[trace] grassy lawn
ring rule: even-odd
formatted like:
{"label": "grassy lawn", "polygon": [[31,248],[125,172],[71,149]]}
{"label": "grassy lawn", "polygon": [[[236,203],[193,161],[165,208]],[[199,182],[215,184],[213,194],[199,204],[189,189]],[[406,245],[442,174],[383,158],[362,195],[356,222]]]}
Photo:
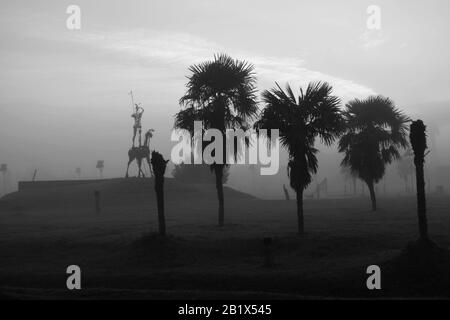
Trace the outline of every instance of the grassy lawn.
{"label": "grassy lawn", "polygon": [[[8,296],[20,298],[148,298],[156,299],[215,298],[265,298],[272,299],[386,297],[450,297],[450,268],[443,262],[443,271],[421,279],[392,262],[410,242],[416,240],[418,231],[414,197],[379,198],[379,212],[371,213],[369,198],[305,200],[305,221],[306,235],[300,238],[296,233],[295,202],[257,199],[230,189],[225,190],[226,227],[217,227],[217,204],[214,187],[201,185],[190,186],[178,184],[169,178],[166,184],[166,212],[168,237],[163,239],[156,235],[157,227],[156,203],[151,181],[125,180],[118,179],[83,185],[20,191],[0,199],[0,291]],[[450,197],[433,197],[428,198],[430,236],[442,248],[450,248]],[[73,264],[79,265],[82,271],[82,290],[77,293],[66,290],[66,267]],[[382,290],[374,292],[366,289],[366,268],[374,263],[382,267]],[[271,252],[274,264],[271,268],[264,265],[264,237],[272,237]],[[102,213],[96,214],[93,207],[93,190],[100,190],[102,197]]]}

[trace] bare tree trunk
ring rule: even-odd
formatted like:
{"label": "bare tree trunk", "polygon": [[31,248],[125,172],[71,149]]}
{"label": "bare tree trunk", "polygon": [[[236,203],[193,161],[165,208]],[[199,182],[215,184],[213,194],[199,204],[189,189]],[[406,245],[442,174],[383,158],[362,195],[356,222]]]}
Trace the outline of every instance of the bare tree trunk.
{"label": "bare tree trunk", "polygon": [[163,189],[164,181],[164,176],[158,175],[159,176],[155,176],[155,190],[157,198],[158,219],[159,227],[159,231],[160,235],[165,236],[166,234],[165,218],[164,205],[164,187]]}
{"label": "bare tree trunk", "polygon": [[166,167],[168,160],[164,160],[163,156],[159,153],[153,150],[152,155],[151,163],[153,167],[153,171],[155,174],[155,183],[154,187],[157,198],[158,222],[159,229],[159,233],[162,237],[166,235],[165,215],[164,208],[164,175]]}
{"label": "bare tree trunk", "polygon": [[303,189],[300,188],[296,190],[297,207],[298,225],[298,233],[301,235],[305,234],[304,233],[304,224],[303,197]]}
{"label": "bare tree trunk", "polygon": [[413,121],[410,127],[410,140],[414,153],[414,161],[416,177],[417,205],[420,239],[424,240],[428,240],[428,233],[426,211],[425,182],[424,173],[425,151],[427,149],[426,136],[426,127],[420,119],[416,121]]}
{"label": "bare tree trunk", "polygon": [[420,236],[423,239],[427,239],[428,237],[427,223],[426,210],[425,185],[424,173],[423,162],[423,158],[422,161],[416,161],[416,180],[417,196],[418,216]]}
{"label": "bare tree trunk", "polygon": [[368,187],[370,192],[370,196],[372,204],[372,211],[376,211],[377,210],[376,197],[375,192],[374,185],[373,181],[369,181],[371,182],[367,182]]}
{"label": "bare tree trunk", "polygon": [[219,204],[218,218],[218,222],[219,226],[223,226],[224,224],[224,205],[223,184],[223,170],[224,166],[221,164],[216,164],[215,163],[214,168],[216,179],[216,186]]}

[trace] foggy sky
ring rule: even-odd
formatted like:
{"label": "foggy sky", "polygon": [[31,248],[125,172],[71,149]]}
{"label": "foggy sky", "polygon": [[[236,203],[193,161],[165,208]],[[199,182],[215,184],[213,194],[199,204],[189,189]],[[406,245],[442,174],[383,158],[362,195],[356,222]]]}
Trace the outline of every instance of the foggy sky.
{"label": "foggy sky", "polygon": [[[45,1],[3,1],[0,17],[0,163],[8,163],[15,180],[30,180],[34,169],[38,167],[38,178],[73,178],[75,167],[82,167],[84,177],[96,177],[95,162],[100,159],[105,159],[105,177],[123,176],[132,134],[131,106],[127,92],[132,89],[144,108],[143,129],[153,128],[157,131],[151,144],[169,158],[171,145],[169,133],[173,126],[173,116],[179,109],[178,100],[184,92],[188,66],[213,57],[214,53],[227,53],[236,58],[247,60],[255,65],[260,90],[271,88],[276,80],[282,85],[289,81],[295,88],[314,80],[329,81],[344,102],[355,97],[361,98],[378,93],[391,97],[407,114],[428,119],[439,131],[436,142],[440,152],[436,164],[449,164],[450,147],[445,137],[449,136],[450,113],[448,108],[450,76],[449,56],[450,4],[449,0],[413,1],[363,1],[359,0],[333,1],[236,1],[232,0],[152,1],[137,0],[119,1]],[[71,4],[79,5],[82,13],[82,30],[67,30],[66,25],[66,7]],[[367,6],[376,3],[381,9],[381,31],[370,31],[366,28]]]}

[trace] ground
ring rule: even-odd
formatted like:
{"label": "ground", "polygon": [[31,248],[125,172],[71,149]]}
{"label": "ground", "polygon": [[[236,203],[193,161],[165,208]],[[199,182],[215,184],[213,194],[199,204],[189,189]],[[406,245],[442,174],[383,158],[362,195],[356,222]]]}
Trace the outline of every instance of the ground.
{"label": "ground", "polygon": [[[133,179],[102,180],[78,185],[35,188],[10,194],[0,200],[0,292],[4,297],[19,298],[150,298],[155,299],[242,298],[293,299],[305,298],[450,297],[450,268],[447,260],[440,262],[440,271],[422,276],[410,271],[410,260],[398,262],[408,244],[419,237],[414,197],[379,197],[379,211],[371,212],[369,199],[365,197],[339,199],[305,200],[305,235],[301,237],[296,234],[296,201],[261,200],[228,188],[225,189],[225,227],[217,227],[217,201],[214,185],[184,185],[167,178],[165,186],[167,238],[157,236],[157,213],[152,179]],[[429,231],[432,239],[441,248],[450,248],[450,196],[428,196]],[[70,291],[66,289],[66,267],[74,264],[80,266],[82,273],[82,291]],[[366,286],[366,267],[373,264],[380,265],[382,272],[382,290],[369,291]],[[271,254],[274,266],[266,267],[263,238],[272,237]],[[101,213],[95,213],[93,191],[100,190],[102,209]]]}

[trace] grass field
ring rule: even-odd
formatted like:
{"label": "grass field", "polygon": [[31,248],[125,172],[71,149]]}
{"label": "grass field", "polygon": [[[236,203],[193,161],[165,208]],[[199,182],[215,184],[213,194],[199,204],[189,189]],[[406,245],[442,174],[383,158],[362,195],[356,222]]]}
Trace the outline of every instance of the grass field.
{"label": "grass field", "polygon": [[[379,212],[371,212],[369,199],[362,197],[341,199],[305,200],[305,221],[306,235],[299,237],[296,233],[296,201],[261,200],[228,188],[225,189],[226,227],[217,227],[217,202],[214,185],[184,185],[166,178],[166,211],[168,238],[157,237],[157,217],[153,182],[149,179],[115,179],[85,184],[25,190],[5,196],[0,201],[0,291],[5,297],[20,298],[119,298],[185,299],[204,298],[257,298],[280,299],[319,298],[419,297],[450,297],[450,264],[446,259],[438,262],[440,270],[424,275],[413,273],[414,266],[396,263],[396,259],[409,242],[417,239],[418,231],[414,197],[379,197]],[[428,197],[429,228],[432,239],[442,248],[450,247],[450,196]],[[70,291],[66,289],[66,267],[75,264],[82,269],[82,291]],[[380,265],[382,272],[382,290],[370,291],[366,288],[366,267],[373,264]],[[272,252],[274,267],[264,266],[264,236],[273,238]],[[94,213],[93,190],[101,190],[102,213]]]}

